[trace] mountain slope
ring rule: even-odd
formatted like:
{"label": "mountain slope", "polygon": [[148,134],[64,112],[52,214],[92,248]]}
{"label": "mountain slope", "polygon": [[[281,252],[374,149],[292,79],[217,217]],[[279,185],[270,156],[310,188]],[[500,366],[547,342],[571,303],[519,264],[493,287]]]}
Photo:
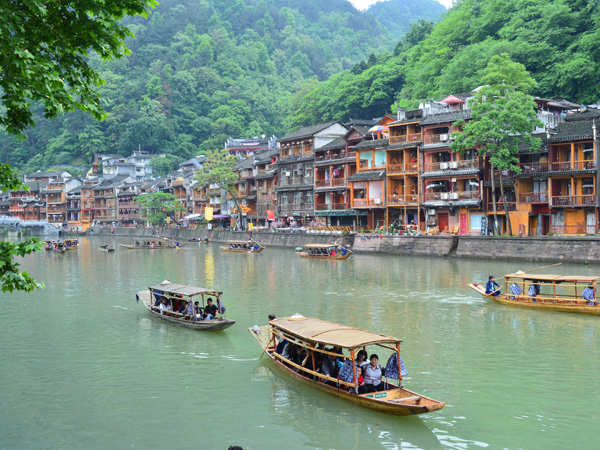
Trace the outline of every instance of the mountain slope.
{"label": "mountain slope", "polygon": [[416,2],[409,0],[388,0],[375,3],[368,8],[367,12],[371,14],[384,26],[385,26],[394,38],[399,39],[410,29],[410,24],[418,22],[419,20],[438,21],[446,12],[446,8],[441,4],[435,0],[423,0]]}

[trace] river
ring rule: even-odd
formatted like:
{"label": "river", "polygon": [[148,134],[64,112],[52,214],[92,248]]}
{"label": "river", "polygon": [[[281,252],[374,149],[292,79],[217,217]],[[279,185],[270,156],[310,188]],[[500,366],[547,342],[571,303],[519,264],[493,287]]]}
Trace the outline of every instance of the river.
{"label": "river", "polygon": [[[127,250],[119,247],[113,254],[99,251],[99,245],[125,243],[125,238],[82,238],[81,249],[63,254],[44,252],[26,257],[21,266],[47,285],[35,293],[0,294],[4,313],[0,318],[2,363],[0,367],[0,447],[29,449],[180,448],[226,449],[233,444],[248,449],[472,449],[597,448],[600,386],[598,348],[600,317],[515,309],[482,299],[465,286],[469,282],[536,266],[525,262],[356,254],[346,261],[317,261],[299,258],[291,249],[269,248],[259,254],[222,253],[215,242],[207,246],[193,242],[178,250]],[[295,312],[403,338],[402,353],[409,375],[404,382],[406,388],[448,403],[442,411],[414,418],[389,416],[348,403],[287,378],[262,352],[246,328],[266,323],[269,312],[282,318]],[[151,317],[142,305],[135,302],[135,292],[165,279],[224,290],[228,317],[238,322],[225,332],[205,333],[174,326]],[[549,270],[566,274],[597,274],[597,266],[563,265]]]}

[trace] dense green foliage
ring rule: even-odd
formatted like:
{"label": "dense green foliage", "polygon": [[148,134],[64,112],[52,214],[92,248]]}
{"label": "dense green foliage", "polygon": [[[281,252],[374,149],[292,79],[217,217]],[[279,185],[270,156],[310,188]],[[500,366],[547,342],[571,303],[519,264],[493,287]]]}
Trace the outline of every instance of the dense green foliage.
{"label": "dense green foliage", "polygon": [[136,201],[140,203],[142,215],[146,222],[153,226],[164,226],[167,222],[167,217],[172,215],[174,212],[183,210],[184,208],[177,200],[176,196],[172,194],[161,192],[157,192],[155,193],[148,193],[136,197]]}
{"label": "dense green foliage", "polygon": [[413,26],[394,53],[384,53],[314,86],[314,90],[304,97],[296,99],[292,125],[300,125],[333,119],[345,119],[358,116],[360,111],[365,111],[365,116],[381,115],[400,99],[401,106],[413,107],[417,101],[468,91],[482,84],[483,71],[493,56],[508,52],[513,61],[523,64],[537,82],[536,95],[562,97],[588,104],[598,101],[600,89],[600,0],[458,0],[455,5],[430,32],[425,22]]}
{"label": "dense green foliage", "polygon": [[388,0],[386,1],[380,1],[370,6],[368,10],[378,21],[388,29],[394,38],[399,39],[410,29],[410,25],[424,19],[431,21],[438,21],[446,11],[446,8],[440,3],[435,0],[421,0],[417,2],[410,0]]}
{"label": "dense green foliage", "polygon": [[[90,65],[107,82],[98,91],[102,100],[101,105],[108,113],[107,120],[98,123],[89,115],[77,111],[51,121],[36,117],[36,127],[27,129],[24,142],[0,136],[0,160],[10,162],[25,171],[65,162],[88,164],[94,153],[107,152],[128,155],[140,145],[145,151],[166,153],[182,158],[193,156],[200,150],[221,147],[228,136],[247,137],[285,133],[288,127],[284,120],[288,115],[291,95],[298,91],[306,92],[316,83],[353,66],[370,55],[391,49],[396,43],[387,30],[370,14],[357,11],[347,0],[173,0],[163,0],[148,19],[138,18],[123,21],[137,38],[126,40],[132,54],[117,61],[104,61],[97,52],[90,52]],[[34,108],[41,117],[42,107],[35,103]]]}

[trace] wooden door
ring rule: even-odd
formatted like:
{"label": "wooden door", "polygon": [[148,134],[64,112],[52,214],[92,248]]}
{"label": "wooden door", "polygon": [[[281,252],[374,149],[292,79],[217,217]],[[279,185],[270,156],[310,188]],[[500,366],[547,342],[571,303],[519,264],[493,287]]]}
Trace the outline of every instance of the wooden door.
{"label": "wooden door", "polygon": [[565,210],[565,234],[585,234],[585,221],[584,210]]}
{"label": "wooden door", "polygon": [[467,235],[468,233],[467,220],[467,214],[465,213],[461,213],[459,217],[460,223],[460,234],[463,235]]}
{"label": "wooden door", "polygon": [[439,231],[442,232],[447,230],[448,228],[449,218],[449,214],[447,213],[438,213],[438,221]]}

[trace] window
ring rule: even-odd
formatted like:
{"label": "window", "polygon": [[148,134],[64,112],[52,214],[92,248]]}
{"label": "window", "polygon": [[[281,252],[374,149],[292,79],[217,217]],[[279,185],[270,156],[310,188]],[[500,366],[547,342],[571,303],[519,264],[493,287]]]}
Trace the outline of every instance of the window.
{"label": "window", "polygon": [[483,214],[479,213],[472,213],[470,216],[470,230],[475,231],[479,231],[481,230]]}

